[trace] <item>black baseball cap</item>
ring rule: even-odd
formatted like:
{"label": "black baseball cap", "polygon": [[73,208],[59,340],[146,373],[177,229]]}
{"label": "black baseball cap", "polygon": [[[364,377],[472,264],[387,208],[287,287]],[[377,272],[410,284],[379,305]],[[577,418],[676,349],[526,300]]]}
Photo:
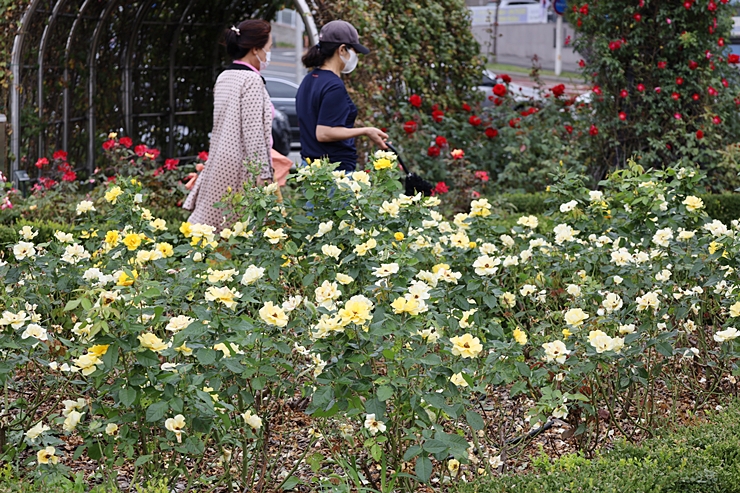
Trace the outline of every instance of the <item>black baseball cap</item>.
{"label": "black baseball cap", "polygon": [[359,42],[359,36],[357,30],[348,22],[340,20],[335,20],[329,22],[323,26],[318,37],[320,42],[327,42],[345,44],[351,47],[356,51],[363,54],[367,54],[371,51]]}

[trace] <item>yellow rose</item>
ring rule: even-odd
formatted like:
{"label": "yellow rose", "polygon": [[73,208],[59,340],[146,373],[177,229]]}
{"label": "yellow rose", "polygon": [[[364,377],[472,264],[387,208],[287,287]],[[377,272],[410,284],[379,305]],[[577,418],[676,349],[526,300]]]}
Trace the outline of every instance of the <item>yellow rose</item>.
{"label": "yellow rose", "polygon": [[730,306],[729,312],[731,317],[740,317],[740,302],[737,302]]}
{"label": "yellow rose", "polygon": [[59,459],[55,454],[55,447],[49,446],[43,449],[42,449],[37,452],[37,458],[38,464],[47,464],[51,463],[53,464],[57,464]]}
{"label": "yellow rose", "polygon": [[267,302],[259,311],[259,315],[264,322],[270,325],[281,327],[285,327],[288,323],[288,318],[282,308],[273,304],[272,302]]}
{"label": "yellow rose", "polygon": [[405,237],[404,233],[400,232],[396,232],[394,235],[395,240],[398,241],[402,241]]}
{"label": "yellow rose", "polygon": [[138,274],[136,270],[132,271],[133,278],[129,277],[125,272],[121,272],[117,281],[117,286],[131,286],[138,277]]}
{"label": "yellow rose", "polygon": [[189,238],[192,234],[192,228],[190,223],[188,222],[183,222],[180,227],[179,230],[186,238]]}
{"label": "yellow rose", "polygon": [[687,196],[685,200],[681,203],[686,206],[687,211],[693,212],[700,209],[704,207],[703,200],[695,196]]}
{"label": "yellow rose", "polygon": [[374,166],[375,170],[387,169],[392,167],[392,163],[389,159],[385,158],[380,158],[382,159],[379,159],[374,162]]}
{"label": "yellow rose", "polygon": [[525,345],[526,344],[528,339],[526,333],[522,330],[520,328],[516,328],[512,333],[512,335],[516,342],[521,345]]}
{"label": "yellow rose", "polygon": [[96,356],[99,357],[103,356],[107,351],[109,347],[109,345],[94,345],[88,349],[88,353]]}
{"label": "yellow rose", "polygon": [[118,245],[120,238],[119,232],[115,230],[111,230],[106,233],[104,241],[108,245],[112,248]]}
{"label": "yellow rose", "polygon": [[362,295],[355,295],[346,302],[342,309],[339,310],[338,314],[342,320],[342,325],[348,325],[349,323],[353,323],[357,325],[362,325],[372,320],[373,316],[371,311],[375,305],[369,299]]}
{"label": "yellow rose", "polygon": [[117,200],[117,198],[121,196],[124,192],[122,190],[119,186],[115,186],[105,193],[105,200],[109,202],[110,203],[115,204]]}
{"label": "yellow rose", "polygon": [[138,234],[134,233],[129,233],[124,237],[123,241],[124,245],[128,248],[129,251],[134,251],[140,246],[141,242],[141,238]]}
{"label": "yellow rose", "polygon": [[444,263],[439,263],[441,264],[436,264],[436,265],[432,267],[432,273],[436,274],[440,269],[450,270],[450,266],[449,265]]}
{"label": "yellow rose", "polygon": [[464,358],[475,358],[482,351],[483,347],[478,338],[467,333],[461,336],[450,338],[450,342],[454,345],[453,346],[451,351],[453,355],[460,356]]}
{"label": "yellow rose", "polygon": [[171,244],[164,242],[156,244],[156,250],[157,250],[161,253],[164,258],[170,257],[174,254],[173,247]]}
{"label": "yellow rose", "polygon": [[152,333],[143,333],[138,336],[138,340],[140,341],[141,347],[151,350],[155,352],[160,352],[170,347],[170,343],[166,344],[158,337]]}
{"label": "yellow rose", "polygon": [[589,315],[579,308],[575,308],[567,311],[565,315],[565,319],[566,323],[574,327],[580,326],[589,316]]}

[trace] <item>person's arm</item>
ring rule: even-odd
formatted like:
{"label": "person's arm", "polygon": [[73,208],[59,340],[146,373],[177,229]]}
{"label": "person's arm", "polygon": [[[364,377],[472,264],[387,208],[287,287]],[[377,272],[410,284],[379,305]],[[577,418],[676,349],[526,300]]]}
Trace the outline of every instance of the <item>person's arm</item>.
{"label": "person's arm", "polygon": [[387,149],[385,141],[389,136],[379,129],[372,127],[347,128],[339,126],[333,127],[322,125],[317,125],[316,130],[316,139],[320,142],[334,142],[362,136],[366,136],[374,143],[382,149]]}

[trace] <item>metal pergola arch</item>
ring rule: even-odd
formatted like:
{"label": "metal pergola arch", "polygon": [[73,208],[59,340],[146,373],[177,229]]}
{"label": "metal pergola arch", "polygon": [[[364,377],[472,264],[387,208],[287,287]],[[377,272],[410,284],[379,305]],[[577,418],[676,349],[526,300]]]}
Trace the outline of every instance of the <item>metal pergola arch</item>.
{"label": "metal pergola arch", "polygon": [[[218,41],[222,27],[246,17],[272,18],[284,1],[276,0],[31,0],[15,37],[11,57],[12,86],[10,90],[11,176],[17,183],[17,170],[31,171],[34,160],[59,147],[69,152],[71,164],[92,174],[101,143],[109,131],[118,131],[161,149],[170,157],[188,155],[206,147],[211,117],[209,110],[213,82],[225,60]],[[306,0],[295,0],[295,8],[301,14],[310,43],[318,42],[318,32]]]}

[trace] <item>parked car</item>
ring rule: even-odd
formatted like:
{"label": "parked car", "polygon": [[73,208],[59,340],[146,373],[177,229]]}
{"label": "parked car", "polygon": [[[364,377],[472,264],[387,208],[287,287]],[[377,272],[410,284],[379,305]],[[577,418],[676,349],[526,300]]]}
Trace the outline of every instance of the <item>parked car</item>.
{"label": "parked car", "polygon": [[295,99],[299,85],[291,81],[285,79],[270,77],[265,77],[267,90],[275,109],[284,113],[287,117],[289,122],[291,137],[291,143],[296,144],[300,142],[299,134],[298,119],[296,110]]}
{"label": "parked car", "polygon": [[272,125],[272,135],[273,143],[272,148],[281,154],[287,156],[291,150],[291,142],[292,138],[289,118],[285,113],[277,108],[275,110]]}
{"label": "parked car", "polygon": [[[525,102],[542,99],[542,93],[537,89],[532,87],[522,86],[513,82],[508,85],[509,92],[516,101]],[[485,99],[482,106],[491,106],[492,102],[488,97],[493,95],[492,90],[495,85],[504,82],[501,78],[489,70],[483,70],[480,84],[477,88],[484,93]]]}

